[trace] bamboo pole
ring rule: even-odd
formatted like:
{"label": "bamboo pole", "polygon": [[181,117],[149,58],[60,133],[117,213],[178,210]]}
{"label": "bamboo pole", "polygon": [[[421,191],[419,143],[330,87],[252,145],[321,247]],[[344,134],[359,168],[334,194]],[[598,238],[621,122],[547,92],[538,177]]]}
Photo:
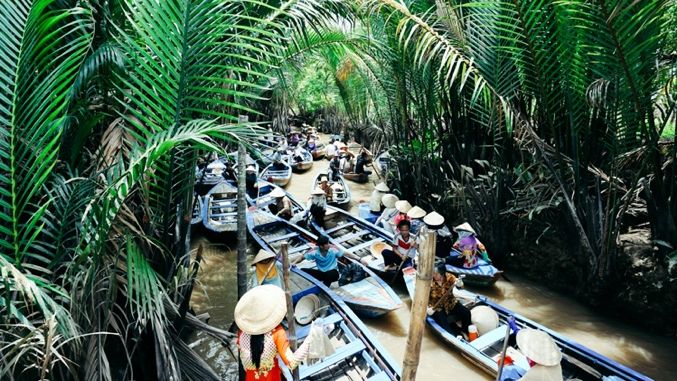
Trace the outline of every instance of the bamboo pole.
{"label": "bamboo pole", "polygon": [[[289,277],[290,271],[290,263],[288,253],[288,244],[286,241],[281,243],[280,249],[283,265],[283,284],[285,293],[287,308],[287,319],[289,340],[291,349],[295,352],[297,348],[297,342],[295,324],[293,303]],[[298,367],[292,371],[294,381],[298,381],[299,379]]]}
{"label": "bamboo pole", "polygon": [[415,380],[420,357],[421,344],[425,322],[431,284],[434,259],[434,255],[436,248],[436,231],[429,229],[427,234],[423,240],[419,254],[419,262],[416,281],[414,298],[412,302],[412,309],[407,341],[402,376],[402,381],[411,381]]}
{"label": "bamboo pole", "polygon": [[238,292],[238,301],[247,290],[247,255],[246,250],[247,244],[246,240],[247,236],[246,217],[247,204],[246,203],[245,173],[246,163],[246,152],[243,144],[239,144],[238,151],[238,179],[237,184],[238,188],[237,209],[237,236],[238,240],[237,255],[237,270]]}

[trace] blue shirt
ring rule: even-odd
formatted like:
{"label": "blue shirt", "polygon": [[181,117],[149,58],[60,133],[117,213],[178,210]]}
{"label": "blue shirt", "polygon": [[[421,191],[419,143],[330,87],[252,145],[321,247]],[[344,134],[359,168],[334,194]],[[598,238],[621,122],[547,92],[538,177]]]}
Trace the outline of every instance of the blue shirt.
{"label": "blue shirt", "polygon": [[336,248],[330,247],[324,256],[320,251],[319,247],[314,250],[305,254],[304,257],[307,260],[314,260],[316,264],[319,271],[326,272],[337,269],[337,259],[343,256],[343,253]]}

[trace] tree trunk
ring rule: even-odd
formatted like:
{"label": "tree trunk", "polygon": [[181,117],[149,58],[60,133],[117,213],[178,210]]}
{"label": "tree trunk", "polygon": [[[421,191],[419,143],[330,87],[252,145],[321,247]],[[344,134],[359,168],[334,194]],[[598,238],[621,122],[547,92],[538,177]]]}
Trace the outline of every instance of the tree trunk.
{"label": "tree trunk", "polygon": [[238,301],[247,290],[247,255],[246,251],[247,247],[247,236],[246,213],[247,209],[246,198],[245,178],[246,158],[246,152],[243,144],[239,144],[238,153],[238,197],[237,201],[238,205],[237,224],[238,229],[237,234],[238,239],[237,260]]}

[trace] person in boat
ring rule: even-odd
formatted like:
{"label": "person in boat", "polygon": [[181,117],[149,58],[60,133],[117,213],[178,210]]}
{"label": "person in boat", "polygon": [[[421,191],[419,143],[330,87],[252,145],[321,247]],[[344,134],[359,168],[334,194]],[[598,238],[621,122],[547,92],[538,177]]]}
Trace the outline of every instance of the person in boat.
{"label": "person in boat", "polygon": [[383,182],[379,182],[374,189],[371,194],[369,203],[369,207],[371,212],[376,214],[381,213],[381,209],[382,199],[385,194],[390,191],[389,187]]}
{"label": "person in boat", "polygon": [[331,142],[326,146],[326,150],[325,154],[327,158],[331,160],[332,159],[337,155],[338,151],[338,147],[336,144],[335,140],[333,138],[329,141]]}
{"label": "person in boat", "polygon": [[[445,264],[441,263],[437,265],[433,274],[433,281],[431,285],[427,314],[433,318],[441,327],[455,336],[462,334],[460,333],[468,334],[468,328],[471,324],[471,312],[461,303],[457,299],[453,294],[453,287],[462,287],[463,283],[451,273],[447,273]],[[458,327],[457,322],[460,322],[461,328]]]}
{"label": "person in boat", "polygon": [[302,147],[298,146],[297,147],[293,152],[293,158],[294,162],[299,163],[304,161],[305,159],[303,155],[304,151],[304,150]]}
{"label": "person in boat", "polygon": [[316,149],[316,146],[315,139],[313,139],[309,134],[307,141],[306,146],[311,153]]}
{"label": "person in boat", "polygon": [[298,133],[291,133],[290,137],[289,138],[289,145],[293,146],[297,146],[300,141],[300,138]]}
{"label": "person in boat", "polygon": [[388,249],[383,250],[382,254],[384,261],[385,271],[392,271],[404,267],[409,266],[415,258],[418,246],[418,237],[410,233],[410,222],[407,220],[401,220],[397,226],[398,231],[394,236],[392,243],[392,250]]}
{"label": "person in boat", "polygon": [[332,202],[333,200],[333,189],[330,185],[328,181],[328,175],[324,174],[322,176],[321,174],[319,188],[323,190],[325,194],[326,200],[326,202]]}
{"label": "person in boat", "polygon": [[530,328],[525,328],[520,330],[516,334],[516,342],[520,352],[526,358],[530,368],[524,369],[514,363],[509,364],[510,359],[506,358],[506,363],[501,376],[501,381],[564,381],[561,365],[562,353],[555,342],[550,335],[543,331]]}
{"label": "person in boat", "polygon": [[268,206],[271,213],[288,221],[293,217],[293,205],[291,201],[280,187],[275,187],[273,191],[270,193],[270,197],[276,200]]}
{"label": "person in boat", "polygon": [[425,210],[417,206],[414,206],[407,212],[407,216],[410,221],[411,225],[411,233],[417,235],[419,234],[421,227],[425,225],[423,218],[428,214]]}
{"label": "person in boat", "polygon": [[260,249],[252,262],[252,266],[253,270],[250,276],[250,282],[249,289],[253,288],[257,286],[269,284],[282,288],[282,269],[280,263],[276,259],[276,255],[266,250]]}
{"label": "person in boat", "polygon": [[354,154],[348,150],[348,146],[344,146],[340,148],[340,164],[339,166],[341,173],[349,173],[353,172],[354,167],[353,162]]}
{"label": "person in boat", "polygon": [[258,181],[256,173],[256,169],[254,165],[248,165],[246,168],[245,178],[246,192],[250,198],[255,199],[258,197]]}
{"label": "person in boat", "polygon": [[287,169],[287,167],[282,161],[282,155],[280,151],[276,151],[273,157],[272,169],[278,171]]}
{"label": "person in boat", "polygon": [[391,223],[392,228],[393,231],[397,231],[397,227],[401,221],[411,219],[407,215],[408,211],[412,208],[411,204],[406,200],[400,200],[396,202],[395,207],[398,213],[393,219]]}
{"label": "person in boat", "polygon": [[286,333],[281,324],[287,312],[285,293],[281,288],[273,285],[261,285],[253,288],[244,294],[235,307],[234,318],[238,328],[237,343],[240,355],[240,360],[245,372],[245,381],[282,381],[281,369],[276,356],[291,370],[295,369],[307,356],[314,339],[309,336],[294,353],[291,349]]}
{"label": "person in boat", "polygon": [[380,216],[376,219],[375,225],[382,228],[390,233],[394,232],[391,222],[398,213],[397,209],[395,207],[396,202],[400,200],[396,195],[392,194],[386,194],[381,198],[381,202],[384,207],[383,211]]}
{"label": "person in boat", "polygon": [[330,245],[328,237],[324,236],[320,236],[317,240],[317,247],[311,250],[301,257],[297,258],[294,262],[295,264],[301,262],[302,260],[315,261],[317,269],[301,269],[323,283],[328,287],[334,282],[339,280],[338,259],[344,256],[344,255],[359,261],[359,259],[349,253],[345,253],[337,248]]}
{"label": "person in boat", "polygon": [[327,204],[325,192],[318,187],[311,192],[311,196],[308,204],[307,209],[313,219],[321,228],[325,229],[325,223],[324,216],[325,218]]}
{"label": "person in boat", "polygon": [[445,262],[450,265],[457,267],[470,268],[475,268],[478,264],[478,256],[481,256],[487,263],[491,263],[484,245],[475,237],[476,233],[470,224],[466,222],[454,228],[454,230],[460,235],[452,247],[461,255],[452,255],[446,258]]}
{"label": "person in boat", "polygon": [[371,171],[368,171],[363,168],[369,163],[369,155],[367,151],[366,150],[362,150],[360,154],[356,160],[354,171],[356,174],[361,175],[363,174],[368,177],[370,174],[371,176]]}
{"label": "person in boat", "polygon": [[237,182],[237,175],[234,169],[233,163],[229,161],[224,165],[226,165],[225,169],[222,174],[223,178],[229,181]]}
{"label": "person in boat", "polygon": [[338,181],[340,177],[341,171],[341,163],[340,156],[336,155],[330,160],[330,173],[332,181]]}

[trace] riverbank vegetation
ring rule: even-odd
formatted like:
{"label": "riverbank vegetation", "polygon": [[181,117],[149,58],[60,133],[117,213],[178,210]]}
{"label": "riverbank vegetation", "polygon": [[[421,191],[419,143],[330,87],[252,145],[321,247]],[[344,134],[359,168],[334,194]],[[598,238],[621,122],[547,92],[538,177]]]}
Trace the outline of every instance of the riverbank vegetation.
{"label": "riverbank vegetation", "polygon": [[[202,329],[222,340],[226,333],[191,318],[185,302],[191,263],[185,246],[197,155],[254,137],[256,127],[236,124],[240,114],[284,130],[291,116],[355,136],[375,149],[388,148],[397,162],[387,180],[401,195],[454,221],[471,221],[499,264],[515,266],[598,303],[627,301],[629,310],[650,303],[659,322],[674,328],[675,269],[668,266],[677,246],[677,173],[675,73],[674,1],[413,1],[369,0],[349,2],[306,0],[276,2],[204,0],[141,0],[95,1],[26,0],[0,3],[0,148],[0,379],[219,379],[182,340],[183,329]],[[630,257],[619,242],[631,228],[648,231],[643,252]],[[632,284],[652,290],[637,298],[623,287]]]}

